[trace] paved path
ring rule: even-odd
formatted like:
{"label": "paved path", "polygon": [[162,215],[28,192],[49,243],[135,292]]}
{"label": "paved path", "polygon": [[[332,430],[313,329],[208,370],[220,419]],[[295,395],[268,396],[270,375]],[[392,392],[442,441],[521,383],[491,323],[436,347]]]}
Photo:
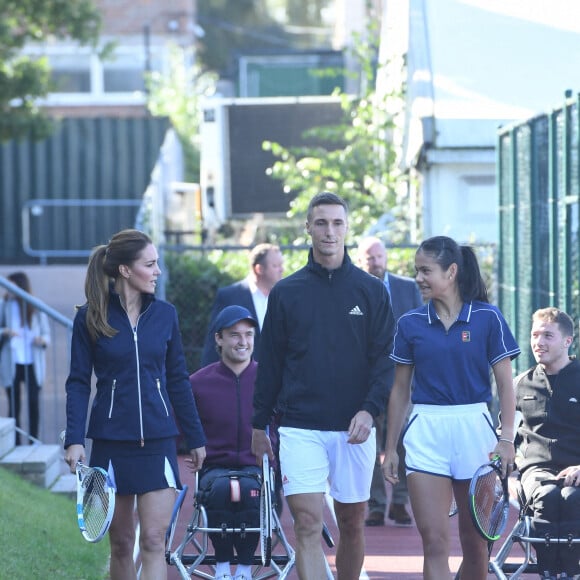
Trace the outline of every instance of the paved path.
{"label": "paved path", "polygon": [[[364,573],[360,576],[361,580],[422,580],[422,553],[420,537],[415,526],[399,527],[388,521],[384,527],[365,528],[366,548],[365,552]],[[456,571],[461,561],[461,553],[457,527],[456,518],[451,518],[450,523],[452,534],[452,546],[450,564],[452,571]],[[192,499],[190,490],[179,520],[179,529],[176,535],[178,542],[183,537],[185,526],[189,521],[192,511]],[[290,514],[286,505],[282,515],[282,525],[290,544],[295,545]],[[180,457],[182,482],[189,485],[192,490],[193,478],[189,475]],[[338,540],[338,533],[330,512],[327,512],[325,518],[334,539]],[[336,573],[334,566],[334,550],[325,549],[332,571]],[[169,580],[179,580],[180,577],[175,567],[171,566],[169,570]],[[298,580],[296,572],[292,571],[289,576],[289,580]],[[489,580],[493,579],[494,575],[488,575]]]}
{"label": "paved path", "polygon": [[[421,543],[416,527],[397,527],[388,522],[385,527],[365,528],[366,550],[363,579],[418,580],[422,578],[422,558]],[[25,270],[30,278],[34,294],[64,315],[72,319],[75,312],[74,306],[84,302],[84,278],[86,270],[84,266],[0,266],[0,275],[5,276],[16,270]],[[41,424],[41,439],[48,443],[58,443],[58,434],[64,425],[64,383],[68,370],[69,347],[66,332],[53,324],[53,342],[47,355],[47,381],[42,390],[43,414]],[[459,565],[461,554],[455,519],[449,520],[453,530],[450,566],[454,572]],[[185,526],[191,517],[192,499],[189,495],[181,515],[179,538],[183,537]],[[291,545],[295,545],[289,510],[285,507],[282,519],[282,525]],[[7,414],[7,399],[1,392],[0,403],[0,417]],[[338,533],[332,519],[332,515],[328,512],[326,520],[336,541]],[[189,484],[192,490],[192,482],[188,475],[187,469],[182,466],[181,471],[183,482]],[[169,570],[169,580],[180,580],[176,568],[172,566]],[[334,550],[326,549],[331,568],[334,563]],[[26,401],[24,398],[22,416],[23,422],[26,427]],[[297,580],[296,571],[289,574],[289,580]]]}

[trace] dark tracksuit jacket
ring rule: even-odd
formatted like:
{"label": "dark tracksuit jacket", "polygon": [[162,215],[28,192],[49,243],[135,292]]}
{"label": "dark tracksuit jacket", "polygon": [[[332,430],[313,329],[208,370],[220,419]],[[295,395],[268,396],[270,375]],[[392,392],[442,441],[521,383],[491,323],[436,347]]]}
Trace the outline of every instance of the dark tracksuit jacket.
{"label": "dark tracksuit jacket", "polygon": [[516,444],[518,450],[516,461],[518,468],[522,473],[530,467],[550,468],[559,471],[567,466],[580,464],[580,362],[573,360],[559,372],[555,379],[554,389],[550,384],[542,366],[537,365],[514,379],[516,399],[516,408],[523,413],[523,422],[517,431]]}
{"label": "dark tracksuit jacket", "polygon": [[374,417],[384,410],[388,391],[388,373],[394,363],[389,358],[393,339],[394,321],[389,297],[383,282],[354,266],[347,253],[340,268],[330,272],[314,261],[311,249],[307,265],[276,284],[269,295],[267,312],[263,326],[254,403],[253,427],[263,429],[267,424],[274,408],[278,411],[280,424],[284,426],[315,430],[346,431],[354,414],[365,409]]}

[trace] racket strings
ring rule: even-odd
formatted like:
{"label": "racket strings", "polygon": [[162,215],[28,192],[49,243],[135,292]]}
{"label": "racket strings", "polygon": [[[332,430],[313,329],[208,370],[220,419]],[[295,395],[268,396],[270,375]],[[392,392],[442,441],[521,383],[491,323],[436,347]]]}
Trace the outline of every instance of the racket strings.
{"label": "racket strings", "polygon": [[480,475],[475,485],[473,506],[475,515],[481,528],[487,535],[492,536],[496,535],[497,531],[501,526],[504,513],[503,498],[503,491],[501,483],[495,470],[491,469],[489,471]]}
{"label": "racket strings", "polygon": [[99,472],[92,472],[85,477],[82,483],[84,490],[82,506],[83,519],[86,532],[90,537],[97,537],[101,534],[103,527],[106,523],[109,509],[109,490],[106,475]]}

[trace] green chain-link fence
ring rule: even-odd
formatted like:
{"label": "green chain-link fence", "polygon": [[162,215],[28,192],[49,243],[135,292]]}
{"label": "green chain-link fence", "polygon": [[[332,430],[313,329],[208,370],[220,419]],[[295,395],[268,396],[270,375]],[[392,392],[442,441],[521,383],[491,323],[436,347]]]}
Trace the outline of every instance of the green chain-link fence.
{"label": "green chain-link fence", "polygon": [[524,353],[515,363],[519,371],[524,370],[534,362],[528,347],[532,313],[538,308],[553,306],[566,310],[577,322],[580,314],[579,280],[580,276],[579,245],[580,212],[579,157],[579,116],[580,94],[574,98],[567,91],[564,103],[553,111],[501,129],[498,135],[498,177],[500,201],[499,304]]}

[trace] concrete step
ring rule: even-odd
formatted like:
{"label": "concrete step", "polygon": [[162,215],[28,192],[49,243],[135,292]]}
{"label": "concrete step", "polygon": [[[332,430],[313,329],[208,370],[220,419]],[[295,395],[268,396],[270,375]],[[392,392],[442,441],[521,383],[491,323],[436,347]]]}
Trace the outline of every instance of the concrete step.
{"label": "concrete step", "polygon": [[6,454],[14,447],[15,441],[15,419],[13,418],[0,417],[0,458]]}
{"label": "concrete step", "polygon": [[[77,479],[75,474],[69,473],[61,473],[61,474],[50,488],[50,491],[63,495],[72,499],[76,499],[76,495],[77,491],[76,483]],[[68,465],[67,470],[68,472]]]}
{"label": "concrete step", "polygon": [[62,447],[58,445],[22,445],[14,446],[14,439],[16,422],[11,417],[0,417],[0,466],[10,470],[37,485],[48,488],[52,491],[76,499],[77,487],[76,475],[70,472],[68,466],[64,461]]}
{"label": "concrete step", "polygon": [[62,458],[62,450],[59,445],[52,444],[48,445],[42,444],[28,445],[17,446],[0,458],[0,466],[10,470],[18,474],[27,480],[41,487],[50,488],[60,475],[63,461]]}
{"label": "concrete step", "polygon": [[63,458],[63,449],[58,445],[48,445],[42,444],[15,446],[15,419],[0,417],[0,466],[10,470],[37,485],[48,488],[52,491],[72,498],[76,498],[76,474],[71,474]]}

